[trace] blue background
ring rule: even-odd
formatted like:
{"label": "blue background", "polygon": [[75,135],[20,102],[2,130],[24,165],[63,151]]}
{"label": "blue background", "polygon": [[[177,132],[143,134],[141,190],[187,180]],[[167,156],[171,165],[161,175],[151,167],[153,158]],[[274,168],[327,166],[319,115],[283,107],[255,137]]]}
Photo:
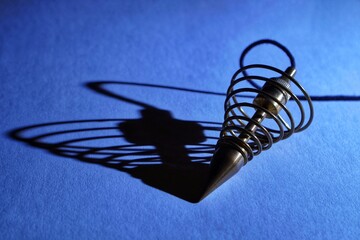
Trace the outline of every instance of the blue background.
{"label": "blue background", "polygon": [[[263,239],[357,239],[360,234],[360,184],[359,123],[360,67],[360,1],[108,1],[28,1],[6,0],[0,2],[0,38],[1,116],[0,207],[0,234],[2,239]],[[159,174],[162,170],[151,139],[142,144],[133,144],[118,128],[125,122],[141,123],[141,110],[151,107],[171,112],[173,118],[204,130],[205,135],[188,141],[187,149],[193,149],[199,161],[208,159],[218,134],[217,128],[223,119],[223,97],[233,73],[237,70],[239,54],[248,44],[263,38],[275,39],[288,47],[296,58],[298,71],[297,78],[312,96],[353,96],[352,101],[314,101],[315,119],[309,129],[277,144],[251,161],[233,178],[198,204],[191,203],[172,190],[143,178]],[[265,63],[281,68],[287,67],[287,59],[278,49],[262,46],[249,53],[245,63]],[[148,163],[151,171],[132,174],[130,169]],[[103,92],[89,88],[89,82],[119,82],[103,84]],[[135,160],[135,166],[121,167],[118,163]],[[37,127],[25,128],[38,124],[46,124]]]}

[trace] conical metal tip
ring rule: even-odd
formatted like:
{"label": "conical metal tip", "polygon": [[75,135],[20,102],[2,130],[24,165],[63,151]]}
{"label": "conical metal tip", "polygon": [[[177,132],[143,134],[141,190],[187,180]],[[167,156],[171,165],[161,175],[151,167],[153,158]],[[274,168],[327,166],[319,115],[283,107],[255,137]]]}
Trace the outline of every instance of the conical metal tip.
{"label": "conical metal tip", "polygon": [[230,146],[222,145],[215,152],[211,161],[210,166],[210,172],[208,182],[204,192],[200,200],[204,199],[207,196],[213,191],[229,179],[239,171],[241,167],[245,164],[245,160],[243,156],[239,151],[235,149]]}

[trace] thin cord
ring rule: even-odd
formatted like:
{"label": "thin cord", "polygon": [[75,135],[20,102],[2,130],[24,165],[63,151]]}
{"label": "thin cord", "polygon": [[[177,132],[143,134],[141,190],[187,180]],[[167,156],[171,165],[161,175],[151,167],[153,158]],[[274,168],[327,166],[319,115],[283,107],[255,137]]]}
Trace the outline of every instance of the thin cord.
{"label": "thin cord", "polygon": [[[259,40],[251,44],[247,47],[245,49],[242,53],[239,60],[240,68],[243,68],[244,66],[244,59],[250,50],[257,46],[264,44],[271,44],[277,47],[283,51],[286,54],[290,61],[291,67],[295,68],[296,64],[295,65],[295,60],[292,54],[291,53],[285,46],[274,40],[268,39],[261,39],[263,40]],[[262,88],[252,80],[248,80],[249,83],[254,87],[258,89]],[[248,75],[247,71],[243,71],[243,74],[246,78]]]}

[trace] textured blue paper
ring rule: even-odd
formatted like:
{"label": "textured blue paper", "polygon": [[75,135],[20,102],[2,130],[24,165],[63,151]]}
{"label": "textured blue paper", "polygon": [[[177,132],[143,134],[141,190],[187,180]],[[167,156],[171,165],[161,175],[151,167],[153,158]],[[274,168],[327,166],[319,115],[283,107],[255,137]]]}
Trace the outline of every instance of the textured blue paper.
{"label": "textured blue paper", "polygon": [[[360,96],[360,1],[121,1],[15,1],[0,2],[0,40],[1,114],[0,209],[0,239],[358,239],[360,235],[360,206],[359,101],[318,101],[314,101],[315,120],[309,129],[275,145],[248,164],[234,177],[202,202],[194,204],[182,199],[165,186],[159,187],[150,179],[164,171],[154,145],[161,144],[147,137],[141,146],[129,146],[143,138],[119,131],[143,125],[146,113],[163,113],[161,120],[171,119],[184,129],[180,140],[169,139],[169,143],[185,139],[186,148],[196,150],[193,154],[200,161],[211,156],[211,146],[217,140],[209,137],[218,135],[217,128],[222,121],[224,95],[158,87],[185,88],[208,92],[225,93],[232,75],[237,70],[239,54],[251,42],[265,38],[275,39],[289,48],[296,58],[298,71],[297,78],[312,96]],[[264,45],[249,53],[245,63],[264,63],[285,69],[288,59],[278,50]],[[135,172],[120,164],[121,160],[131,161],[142,170]],[[16,132],[26,142],[14,139],[14,130],[44,123],[38,127]],[[100,159],[115,155],[117,160],[104,162]],[[100,81],[103,92],[93,88]],[[147,128],[140,135],[154,130]]]}

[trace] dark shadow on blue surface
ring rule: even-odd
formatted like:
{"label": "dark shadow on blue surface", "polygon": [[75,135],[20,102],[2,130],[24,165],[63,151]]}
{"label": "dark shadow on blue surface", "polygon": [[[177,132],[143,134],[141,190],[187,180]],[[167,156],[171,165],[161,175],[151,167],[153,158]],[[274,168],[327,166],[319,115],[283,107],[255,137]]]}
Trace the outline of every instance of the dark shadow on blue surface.
{"label": "dark shadow on blue surface", "polygon": [[[16,129],[8,133],[11,138],[37,148],[43,149],[52,154],[92,164],[96,164],[125,172],[136,178],[140,179],[146,184],[190,202],[197,202],[202,192],[208,172],[208,164],[215,145],[203,143],[207,138],[204,134],[204,130],[217,131],[219,124],[207,122],[184,121],[171,118],[168,111],[158,110],[145,110],[143,117],[139,119],[101,119],[57,122],[34,125]],[[67,136],[66,140],[54,141],[49,139],[56,137],[61,138]],[[124,145],[124,139],[130,143]],[[33,136],[29,136],[32,132],[36,132]],[[87,127],[90,123],[94,127]],[[95,127],[103,124],[107,126]],[[104,139],[107,143],[104,147]],[[51,130],[52,126],[56,130]],[[109,140],[113,144],[108,144]]]}
{"label": "dark shadow on blue surface", "polygon": [[[206,91],[187,88],[178,87],[153,84],[135,82],[119,81],[107,80],[105,80],[101,83],[108,84],[117,84],[134,86],[147,87],[153,88],[164,89],[180,91],[210,95],[217,96],[221,96],[226,97],[226,93],[217,92],[211,91]],[[313,95],[311,96],[310,96],[312,101],[320,101],[318,102],[327,101],[360,101],[360,96],[356,95]],[[297,96],[299,100],[306,100],[305,96],[299,95],[301,96]],[[254,98],[251,96],[243,95],[239,95],[239,97],[243,97],[245,98],[249,97]],[[294,99],[290,99],[291,102]]]}
{"label": "dark shadow on blue surface", "polygon": [[[11,138],[45,150],[55,155],[70,158],[84,162],[96,164],[126,172],[133,177],[140,179],[146,184],[190,202],[198,202],[203,193],[207,178],[210,159],[215,146],[206,142],[211,138],[216,143],[217,137],[205,136],[205,131],[219,131],[221,127],[220,123],[200,121],[186,121],[173,118],[171,112],[156,108],[148,104],[131,99],[106,89],[108,84],[122,84],[117,82],[92,82],[85,85],[96,92],[128,103],[137,105],[143,108],[140,112],[142,118],[136,119],[106,119],[71,121],[48,123],[29,126],[13,130],[8,134]],[[55,142],[51,139],[64,137],[67,139]],[[103,145],[103,140],[110,140],[112,144]],[[105,124],[105,127],[94,127],[93,125]],[[29,132],[36,132],[34,136],[29,137]],[[125,140],[129,144],[116,144]],[[90,123],[93,127],[81,127]],[[107,131],[113,131],[110,135]],[[52,126],[56,130],[51,130]]]}
{"label": "dark shadow on blue surface", "polygon": [[[215,145],[203,143],[212,138],[215,143],[217,138],[204,135],[204,131],[220,131],[221,123],[201,121],[185,121],[173,118],[171,112],[156,108],[150,105],[107,90],[105,85],[127,85],[165,89],[218,96],[226,96],[223,93],[160,85],[153,84],[115,81],[97,81],[87,83],[86,87],[100,94],[125,102],[137,105],[143,108],[140,112],[142,118],[136,119],[109,119],[79,120],[39,124],[16,129],[8,133],[11,138],[28,144],[34,147],[43,149],[55,155],[74,159],[79,161],[96,164],[125,172],[136,178],[141,179],[145,184],[173,195],[190,202],[197,202],[202,193],[208,172],[208,165]],[[313,101],[360,101],[360,96],[351,96],[333,95],[331,96],[312,96]],[[105,127],[75,128],[71,125],[103,123],[111,123],[111,126]],[[45,139],[55,136],[61,136],[66,134],[71,136],[67,140],[54,143]],[[97,145],[96,141],[105,140],[114,139],[114,145],[108,146]],[[27,131],[38,130],[43,133],[30,137],[26,136]],[[65,130],[49,131],[49,127],[58,127],[65,126]],[[93,132],[95,136],[79,137],[79,134]],[[101,132],[109,130],[117,131],[116,135]],[[95,146],[83,146],[88,142],[95,142]],[[128,142],[130,144],[116,144],[119,140]]]}

